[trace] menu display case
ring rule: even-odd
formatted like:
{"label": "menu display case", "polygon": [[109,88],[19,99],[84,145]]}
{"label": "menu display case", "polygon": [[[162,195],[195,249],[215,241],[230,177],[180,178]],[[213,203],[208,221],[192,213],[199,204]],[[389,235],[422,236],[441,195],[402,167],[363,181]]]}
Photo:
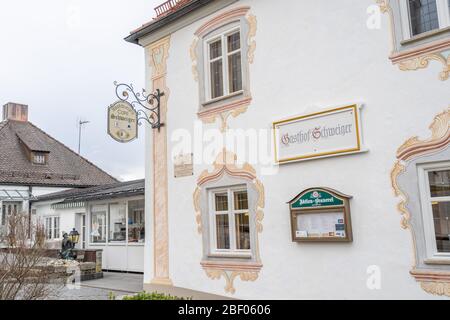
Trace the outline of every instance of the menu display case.
{"label": "menu display case", "polygon": [[289,202],[292,233],[292,240],[295,242],[353,242],[350,208],[350,200],[352,197],[329,188],[311,188],[302,192]]}

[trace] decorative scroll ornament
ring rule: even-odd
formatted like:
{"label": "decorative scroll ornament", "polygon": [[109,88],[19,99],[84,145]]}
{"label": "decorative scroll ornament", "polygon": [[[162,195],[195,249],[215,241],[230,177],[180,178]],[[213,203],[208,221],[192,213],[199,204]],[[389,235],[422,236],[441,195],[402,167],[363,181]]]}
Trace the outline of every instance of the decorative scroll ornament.
{"label": "decorative scroll ornament", "polygon": [[[429,66],[430,61],[438,61],[443,65],[443,69],[439,74],[440,80],[445,81],[450,78],[450,50],[450,45],[447,41],[441,42],[437,41],[429,45],[405,52],[399,52],[399,51],[396,41],[396,37],[394,13],[389,0],[375,0],[379,7],[381,12],[389,14],[392,43],[392,51],[390,59],[392,60],[394,64],[398,64],[400,70],[405,71],[413,71],[426,68]],[[445,55],[447,52],[447,58]]]}
{"label": "decorative scroll ornament", "polygon": [[210,182],[219,180],[225,175],[227,175],[249,181],[255,189],[258,197],[256,207],[254,211],[256,215],[255,219],[257,232],[256,239],[256,262],[252,264],[248,264],[244,263],[240,264],[223,262],[223,263],[205,261],[201,263],[208,277],[213,280],[217,280],[223,277],[226,281],[225,292],[232,294],[236,291],[234,287],[234,282],[238,277],[243,281],[256,281],[262,267],[259,250],[259,241],[258,236],[263,230],[262,220],[264,219],[265,195],[264,185],[256,176],[256,171],[251,165],[247,163],[241,166],[237,166],[237,159],[236,155],[224,149],[218,156],[214,162],[212,171],[205,170],[199,177],[197,182],[198,186],[194,192],[193,197],[195,212],[195,217],[199,234],[203,233],[202,223],[201,200],[202,188]]}
{"label": "decorative scroll ornament", "polygon": [[435,117],[433,122],[430,126],[431,134],[430,138],[422,141],[417,137],[413,137],[407,140],[397,151],[397,160],[391,172],[391,182],[395,196],[401,199],[397,206],[398,211],[402,214],[401,228],[410,230],[412,236],[414,253],[414,264],[411,273],[421,285],[426,292],[437,295],[445,295],[450,297],[450,273],[435,273],[432,271],[416,271],[417,262],[415,236],[415,232],[410,222],[412,214],[408,211],[407,206],[409,199],[406,193],[400,187],[398,183],[398,179],[401,174],[405,173],[408,162],[409,162],[421,156],[428,155],[441,151],[448,147],[450,140],[450,106],[445,111]]}
{"label": "decorative scroll ornament", "polygon": [[160,129],[164,125],[161,121],[161,114],[160,107],[161,99],[165,94],[158,89],[153,93],[148,94],[145,89],[142,89],[142,93],[136,93],[132,84],[118,84],[117,82],[113,82],[116,87],[116,95],[119,99],[121,101],[129,103],[136,111],[138,115],[138,121],[139,125],[142,125],[142,121],[145,121],[150,124],[153,129]]}

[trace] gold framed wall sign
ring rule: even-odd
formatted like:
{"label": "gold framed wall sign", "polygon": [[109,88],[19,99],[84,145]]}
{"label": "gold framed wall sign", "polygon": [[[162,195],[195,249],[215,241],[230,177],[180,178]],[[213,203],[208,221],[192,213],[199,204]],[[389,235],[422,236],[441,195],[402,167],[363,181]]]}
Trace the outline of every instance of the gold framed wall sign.
{"label": "gold framed wall sign", "polygon": [[275,162],[279,164],[297,161],[301,161],[319,158],[364,152],[361,130],[360,111],[363,105],[357,104],[336,108],[299,116],[279,121],[273,123],[274,134]]}
{"label": "gold framed wall sign", "polygon": [[123,101],[118,101],[110,106],[108,109],[108,134],[115,140],[122,143],[126,143],[132,141],[138,137],[138,116],[137,112],[131,104],[127,102]]}

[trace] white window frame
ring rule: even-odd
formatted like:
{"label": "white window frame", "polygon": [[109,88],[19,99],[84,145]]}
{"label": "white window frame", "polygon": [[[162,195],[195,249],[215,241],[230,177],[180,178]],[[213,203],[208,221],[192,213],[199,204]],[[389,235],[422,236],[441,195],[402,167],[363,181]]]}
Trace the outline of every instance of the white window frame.
{"label": "white window frame", "polygon": [[[412,32],[411,19],[409,7],[409,0],[399,0],[400,6],[400,11],[402,23],[402,27],[404,38],[404,40],[408,40],[413,38],[420,37],[427,34],[429,32],[412,36]],[[450,27],[450,17],[449,0],[436,0],[437,6],[439,25],[439,29],[433,30],[428,32],[440,30]]]}
{"label": "white window frame", "polygon": [[40,153],[33,153],[33,163],[36,164],[41,165],[45,165],[46,163],[46,156],[44,154]]}
{"label": "white window frame", "polygon": [[[209,193],[210,223],[210,246],[212,254],[236,256],[234,255],[249,257],[252,253],[252,248],[245,250],[237,249],[236,236],[236,228],[235,217],[237,214],[246,213],[250,214],[250,207],[246,210],[234,210],[234,192],[246,191],[249,198],[249,193],[246,186],[239,186],[237,187],[230,187],[211,190]],[[216,219],[217,215],[223,215],[228,214],[229,223],[230,249],[217,249],[217,242]],[[228,199],[228,211],[215,211],[215,195],[220,193],[227,193]],[[252,231],[250,227],[250,240]],[[248,202],[250,206],[250,198]]]}
{"label": "white window frame", "polygon": [[[243,44],[242,31],[240,26],[236,26],[218,34],[206,39],[205,40],[204,56],[205,66],[205,72],[204,79],[206,79],[205,84],[205,91],[206,103],[207,103],[216,101],[244,93],[244,88],[236,92],[230,93],[228,66],[228,56],[241,52],[241,80],[243,86],[244,80],[243,51]],[[222,59],[223,85],[223,95],[212,99],[211,76],[211,63],[220,59]],[[227,37],[237,32],[238,30],[240,34],[240,49],[228,53],[228,46]],[[220,39],[221,40],[222,46],[222,53],[221,57],[213,59],[210,58],[210,44],[215,42]]]}
{"label": "white window frame", "polygon": [[428,173],[431,171],[435,171],[450,170],[450,162],[443,162],[439,163],[435,163],[418,166],[419,189],[420,191],[422,214],[426,247],[426,259],[431,261],[436,260],[450,262],[450,253],[446,253],[438,252],[437,248],[432,207],[432,202],[437,201],[441,202],[450,201],[450,197],[438,197],[432,198],[429,185],[429,178]]}
{"label": "white window frame", "polygon": [[[45,236],[46,240],[53,240],[60,239],[61,237],[61,220],[59,215],[54,215],[56,216],[46,216],[45,219]],[[56,237],[55,232],[56,231],[55,224],[55,220],[58,219],[58,234]],[[50,229],[51,233],[49,238],[48,236],[48,228],[47,221],[50,221]]]}

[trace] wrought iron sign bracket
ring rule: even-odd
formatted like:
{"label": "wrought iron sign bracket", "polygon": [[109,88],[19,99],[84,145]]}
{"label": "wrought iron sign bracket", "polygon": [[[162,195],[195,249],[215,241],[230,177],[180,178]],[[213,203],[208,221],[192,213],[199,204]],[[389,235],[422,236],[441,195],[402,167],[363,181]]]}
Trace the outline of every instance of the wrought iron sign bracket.
{"label": "wrought iron sign bracket", "polygon": [[147,93],[145,89],[142,89],[142,93],[136,92],[132,84],[118,84],[117,82],[113,82],[116,87],[116,95],[120,101],[129,103],[135,110],[138,115],[138,124],[141,125],[143,120],[147,122],[147,123],[151,125],[152,129],[159,129],[164,125],[161,121],[161,106],[160,108],[161,98],[166,94],[158,89],[153,93]]}

